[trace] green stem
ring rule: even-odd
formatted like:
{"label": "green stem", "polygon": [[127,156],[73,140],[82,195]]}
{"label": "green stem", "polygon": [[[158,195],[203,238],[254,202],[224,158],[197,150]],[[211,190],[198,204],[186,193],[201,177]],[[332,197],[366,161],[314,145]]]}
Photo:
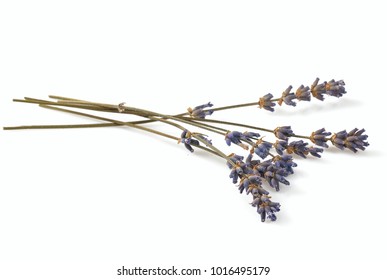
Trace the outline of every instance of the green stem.
{"label": "green stem", "polygon": [[[123,122],[116,120],[97,116],[61,108],[53,107],[49,105],[39,105],[44,108],[45,108],[79,115],[96,119],[113,123],[117,125],[121,125],[128,126],[143,130],[173,139],[178,141],[180,138],[175,137],[155,130],[141,126],[128,122]],[[210,151],[211,149],[213,154],[214,153],[230,162],[232,164],[234,164],[225,154],[218,149],[213,146],[214,145],[209,144],[204,140],[200,136],[194,135],[194,137],[204,144],[210,147]],[[149,116],[145,116],[151,120],[163,122],[176,127],[182,130],[185,130],[185,128],[177,124],[167,120],[162,119]],[[208,151],[208,148],[200,146],[196,146],[202,149]],[[143,110],[138,110],[141,111]],[[153,113],[155,112],[150,112]]]}
{"label": "green stem", "polygon": [[[210,119],[203,119],[195,118],[195,121],[204,122],[208,122],[224,124],[229,125],[242,127],[264,131],[274,133],[274,130],[272,130],[264,128],[248,125],[243,124],[239,123],[225,121]],[[184,117],[182,118],[186,119],[188,118]]]}
{"label": "green stem", "polygon": [[255,106],[258,105],[258,102],[252,102],[250,103],[246,103],[234,105],[225,106],[212,109],[209,109],[213,111],[218,111],[231,109],[245,107],[251,106]]}
{"label": "green stem", "polygon": [[179,138],[162,132],[158,131],[145,127],[136,125],[129,122],[124,122],[108,118],[101,117],[76,111],[60,108],[55,107],[48,105],[40,105],[40,107],[68,113],[70,113],[78,115],[96,119],[109,122],[114,124],[119,125],[127,126],[143,130],[156,134],[172,139],[177,141],[180,139]]}
{"label": "green stem", "polygon": [[106,127],[119,126],[118,124],[114,123],[105,123],[101,124],[83,124],[63,125],[39,125],[23,126],[7,127],[3,127],[4,130],[12,130],[31,129],[58,129],[77,128],[89,128],[102,127]]}

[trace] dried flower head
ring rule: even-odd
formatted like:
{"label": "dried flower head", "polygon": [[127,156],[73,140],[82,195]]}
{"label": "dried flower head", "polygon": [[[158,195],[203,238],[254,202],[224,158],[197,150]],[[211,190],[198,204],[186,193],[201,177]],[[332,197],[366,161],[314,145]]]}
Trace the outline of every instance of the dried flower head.
{"label": "dried flower head", "polygon": [[287,105],[292,106],[296,106],[296,103],[292,100],[296,99],[296,97],[294,93],[290,92],[292,88],[292,86],[289,86],[282,94],[281,98],[278,100],[278,104],[281,105],[284,103]]}
{"label": "dried flower head", "polygon": [[325,143],[330,139],[328,138],[327,137],[331,135],[331,133],[326,131],[325,132],[325,128],[322,128],[318,130],[313,132],[310,137],[310,140],[315,144],[326,148],[329,146]]}
{"label": "dried flower head", "polygon": [[307,87],[304,87],[304,85],[301,85],[296,91],[295,95],[298,100],[301,101],[310,101],[311,99],[310,89],[307,85]]}
{"label": "dried flower head", "polygon": [[356,152],[359,150],[365,150],[365,149],[369,144],[370,143],[366,142],[368,135],[362,134],[366,131],[363,129],[359,130],[355,128],[348,133],[344,130],[334,134],[331,138],[331,140],[332,144],[342,150],[347,147],[350,151]]}
{"label": "dried flower head", "polygon": [[284,126],[280,127],[277,127],[274,131],[275,136],[279,139],[284,140],[288,140],[288,138],[294,135],[293,130],[292,132],[291,126]]}
{"label": "dried flower head", "polygon": [[194,150],[191,145],[199,146],[199,141],[195,139],[192,138],[192,133],[187,130],[183,130],[182,134],[181,132],[181,137],[178,142],[181,143],[183,143],[186,148],[187,149],[191,152],[194,152]]}
{"label": "dried flower head", "polygon": [[258,103],[260,108],[262,109],[262,108],[267,110],[273,112],[274,110],[275,103],[272,101],[273,95],[270,93],[267,94],[260,98]]}
{"label": "dried flower head", "polygon": [[211,115],[213,112],[213,110],[205,110],[203,109],[211,107],[214,105],[210,102],[208,102],[208,103],[194,107],[193,110],[190,106],[187,110],[190,116],[194,118],[198,118],[203,119],[207,116]]}

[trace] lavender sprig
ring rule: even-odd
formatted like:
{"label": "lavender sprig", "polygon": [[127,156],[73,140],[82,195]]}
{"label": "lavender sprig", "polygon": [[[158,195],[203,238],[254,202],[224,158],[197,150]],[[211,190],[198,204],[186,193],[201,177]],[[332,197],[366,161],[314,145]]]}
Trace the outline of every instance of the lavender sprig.
{"label": "lavender sprig", "polygon": [[[9,130],[18,129],[71,128],[83,128],[117,126],[125,126],[132,129],[138,129],[177,141],[193,154],[198,149],[224,159],[230,170],[229,176],[240,192],[252,196],[252,206],[256,207],[262,221],[277,219],[276,213],[280,211],[280,203],[272,202],[269,190],[279,191],[282,185],[290,185],[289,177],[294,174],[297,164],[294,160],[293,156],[304,158],[311,156],[320,158],[323,151],[333,145],[341,150],[348,149],[356,153],[360,150],[365,150],[368,145],[367,136],[364,129],[354,129],[348,132],[344,130],[334,133],[327,131],[323,128],[313,131],[309,136],[296,134],[290,125],[277,127],[273,129],[221,120],[208,119],[215,111],[254,106],[273,112],[276,105],[286,105],[294,107],[300,101],[311,101],[311,96],[323,101],[326,96],[341,97],[346,93],[344,81],[340,80],[320,83],[318,77],[310,87],[301,85],[294,93],[291,86],[287,87],[280,97],[276,98],[270,93],[263,96],[256,102],[214,108],[211,102],[188,109],[188,114],[169,115],[130,106],[126,106],[123,102],[116,105],[93,102],[64,97],[49,96],[56,101],[30,98],[17,99],[13,101],[37,104],[44,108],[65,112],[95,119],[103,122],[96,124],[59,125],[47,125],[8,127],[3,128]],[[227,145],[236,144],[249,152],[246,157],[233,153],[228,156],[217,146],[223,141],[209,140],[207,134],[200,132],[192,132],[187,126],[210,133],[222,135]],[[111,113],[127,114],[137,116],[140,120],[127,122],[80,112],[77,109]],[[179,131],[174,135],[146,126],[151,122],[158,122],[166,126],[170,126]],[[265,133],[275,137],[274,142],[266,137]],[[246,128],[250,130],[245,132],[239,132]],[[69,107],[75,110],[66,109],[62,107]]]}

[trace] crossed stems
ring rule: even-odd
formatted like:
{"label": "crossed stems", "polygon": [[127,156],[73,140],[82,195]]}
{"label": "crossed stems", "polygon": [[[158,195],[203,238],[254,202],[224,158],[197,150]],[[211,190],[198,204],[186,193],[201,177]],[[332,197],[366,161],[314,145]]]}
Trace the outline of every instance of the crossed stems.
{"label": "crossed stems", "polygon": [[[118,105],[105,104],[58,96],[48,96],[57,100],[57,102],[26,97],[23,99],[14,99],[13,101],[17,102],[32,103],[37,104],[41,107],[74,114],[101,120],[107,122],[100,124],[85,124],[63,125],[42,125],[26,126],[4,127],[5,130],[28,129],[84,128],[118,126],[127,126],[152,133],[175,140],[179,141],[180,138],[147,127],[142,125],[148,123],[158,121],[175,127],[181,130],[187,129],[175,122],[180,122],[207,130],[219,134],[224,135],[230,130],[208,124],[213,123],[236,126],[273,133],[275,133],[275,130],[254,126],[239,123],[210,119],[186,117],[187,113],[183,113],[175,115],[167,115],[133,107],[124,106],[124,102]],[[98,111],[114,113],[122,113],[135,115],[146,118],[146,120],[127,122],[117,120],[66,109],[56,107],[61,106]],[[228,156],[214,146],[203,138],[203,134],[197,133],[191,133],[191,135],[206,146],[193,145],[201,149],[223,158],[233,166],[235,165]],[[249,106],[257,105],[258,101],[253,103],[248,103],[221,107],[212,109],[212,111],[217,111]],[[311,137],[293,134],[292,137],[309,139]],[[253,146],[255,145],[252,141],[246,140],[241,140]],[[269,154],[273,157],[275,155]]]}

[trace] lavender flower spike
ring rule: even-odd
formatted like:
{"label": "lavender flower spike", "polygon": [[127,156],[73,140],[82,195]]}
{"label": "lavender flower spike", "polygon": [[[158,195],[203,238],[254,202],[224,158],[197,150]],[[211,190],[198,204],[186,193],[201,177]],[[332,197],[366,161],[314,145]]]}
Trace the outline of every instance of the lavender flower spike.
{"label": "lavender flower spike", "polygon": [[259,108],[268,110],[269,111],[273,112],[274,110],[275,103],[273,102],[272,101],[273,95],[270,93],[267,94],[260,98],[258,104],[259,104]]}
{"label": "lavender flower spike", "polygon": [[192,109],[191,107],[187,109],[187,110],[191,117],[204,119],[207,116],[212,114],[213,112],[213,110],[202,110],[209,107],[212,107],[213,105],[213,104],[209,102],[206,104],[200,105],[195,107]]}
{"label": "lavender flower spike", "polygon": [[317,145],[320,146],[327,148],[328,146],[326,143],[329,139],[326,137],[331,135],[331,133],[326,131],[325,132],[325,128],[322,128],[312,133],[310,137],[310,140]]}

